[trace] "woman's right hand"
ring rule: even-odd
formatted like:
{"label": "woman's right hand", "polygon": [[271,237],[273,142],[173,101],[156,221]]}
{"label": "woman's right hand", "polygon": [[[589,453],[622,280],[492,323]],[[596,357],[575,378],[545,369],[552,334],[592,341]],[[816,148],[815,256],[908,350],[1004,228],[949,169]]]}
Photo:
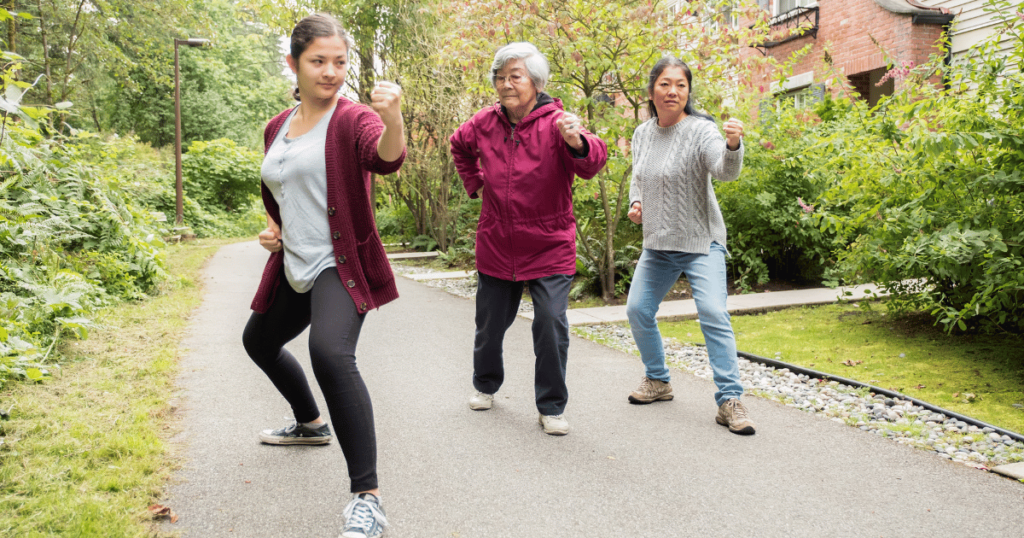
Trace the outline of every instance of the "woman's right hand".
{"label": "woman's right hand", "polygon": [[268,216],[268,226],[266,229],[259,233],[258,237],[261,246],[271,252],[279,252],[283,247],[281,236],[280,227]]}
{"label": "woman's right hand", "polygon": [[634,202],[631,206],[627,216],[633,223],[638,224],[642,224],[642,206],[641,202]]}

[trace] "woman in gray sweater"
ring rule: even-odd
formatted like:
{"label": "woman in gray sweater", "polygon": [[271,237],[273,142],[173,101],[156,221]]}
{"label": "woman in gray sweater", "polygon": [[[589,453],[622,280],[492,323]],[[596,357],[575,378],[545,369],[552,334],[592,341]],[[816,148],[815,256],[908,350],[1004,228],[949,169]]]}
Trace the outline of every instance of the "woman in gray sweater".
{"label": "woman in gray sweater", "polygon": [[673,396],[660,333],[655,316],[662,300],[681,274],[685,273],[692,289],[716,384],[717,422],[737,434],[754,434],[755,428],[740,400],[742,393],[735,340],[726,304],[727,292],[726,267],[726,229],[711,183],[712,177],[726,182],[737,179],[743,166],[742,123],[732,118],[724,124],[725,140],[711,118],[694,111],[690,100],[692,73],[686,64],[674,56],[666,56],[656,64],[650,73],[648,87],[650,119],[637,127],[632,138],[633,166],[628,217],[632,222],[643,225],[643,251],[634,274],[627,302],[627,315],[646,370],[641,385],[628,396],[631,403],[642,404],[670,400]]}

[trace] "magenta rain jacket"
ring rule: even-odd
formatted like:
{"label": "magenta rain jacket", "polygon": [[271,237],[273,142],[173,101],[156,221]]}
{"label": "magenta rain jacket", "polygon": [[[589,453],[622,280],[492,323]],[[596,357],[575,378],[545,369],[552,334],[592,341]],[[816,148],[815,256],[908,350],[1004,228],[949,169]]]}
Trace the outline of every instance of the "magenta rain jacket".
{"label": "magenta rain jacket", "polygon": [[607,160],[607,146],[599,137],[584,130],[586,157],[575,157],[554,123],[563,112],[561,101],[540,93],[539,105],[513,128],[499,104],[483,109],[458,128],[450,140],[452,157],[469,197],[476,198],[476,191],[484,185],[482,207],[476,238],[476,267],[479,272],[504,280],[523,281],[559,274],[575,275],[576,255],[576,221],[573,213],[572,186],[575,176],[589,180],[601,170]]}

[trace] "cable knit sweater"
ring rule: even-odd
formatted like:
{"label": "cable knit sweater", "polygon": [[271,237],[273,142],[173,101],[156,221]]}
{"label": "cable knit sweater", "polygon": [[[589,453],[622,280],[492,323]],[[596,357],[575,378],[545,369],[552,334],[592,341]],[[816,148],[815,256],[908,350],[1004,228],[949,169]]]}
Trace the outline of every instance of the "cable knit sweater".
{"label": "cable knit sweater", "polygon": [[709,254],[712,241],[726,246],[726,227],[711,182],[711,177],[723,181],[737,180],[742,168],[743,144],[737,150],[728,150],[725,141],[716,124],[708,120],[690,115],[670,127],[658,127],[656,119],[650,119],[636,128],[632,140],[633,168],[630,189],[630,205],[641,201],[643,234],[643,248],[649,249]]}

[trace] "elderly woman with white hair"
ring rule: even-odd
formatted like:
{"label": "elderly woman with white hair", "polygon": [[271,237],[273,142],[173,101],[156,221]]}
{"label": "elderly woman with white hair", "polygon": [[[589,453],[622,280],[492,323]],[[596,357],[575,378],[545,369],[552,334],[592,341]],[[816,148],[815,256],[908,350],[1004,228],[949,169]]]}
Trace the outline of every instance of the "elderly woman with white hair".
{"label": "elderly woman with white hair", "polygon": [[561,101],[543,92],[549,76],[548,62],[533,44],[522,42],[506,45],[496,52],[490,75],[499,102],[480,111],[457,129],[450,140],[454,162],[470,198],[483,198],[476,243],[477,286],[473,384],[476,390],[469,403],[472,410],[488,410],[504,379],[503,336],[516,317],[525,283],[529,288],[534,307],[535,399],[543,432],[552,435],[566,435],[569,428],[563,414],[569,397],[565,381],[569,339],[566,313],[576,260],[576,224],[573,212],[572,187],[576,175],[587,180],[597,174],[607,161],[607,146],[600,138],[586,130],[578,116],[564,111]]}

